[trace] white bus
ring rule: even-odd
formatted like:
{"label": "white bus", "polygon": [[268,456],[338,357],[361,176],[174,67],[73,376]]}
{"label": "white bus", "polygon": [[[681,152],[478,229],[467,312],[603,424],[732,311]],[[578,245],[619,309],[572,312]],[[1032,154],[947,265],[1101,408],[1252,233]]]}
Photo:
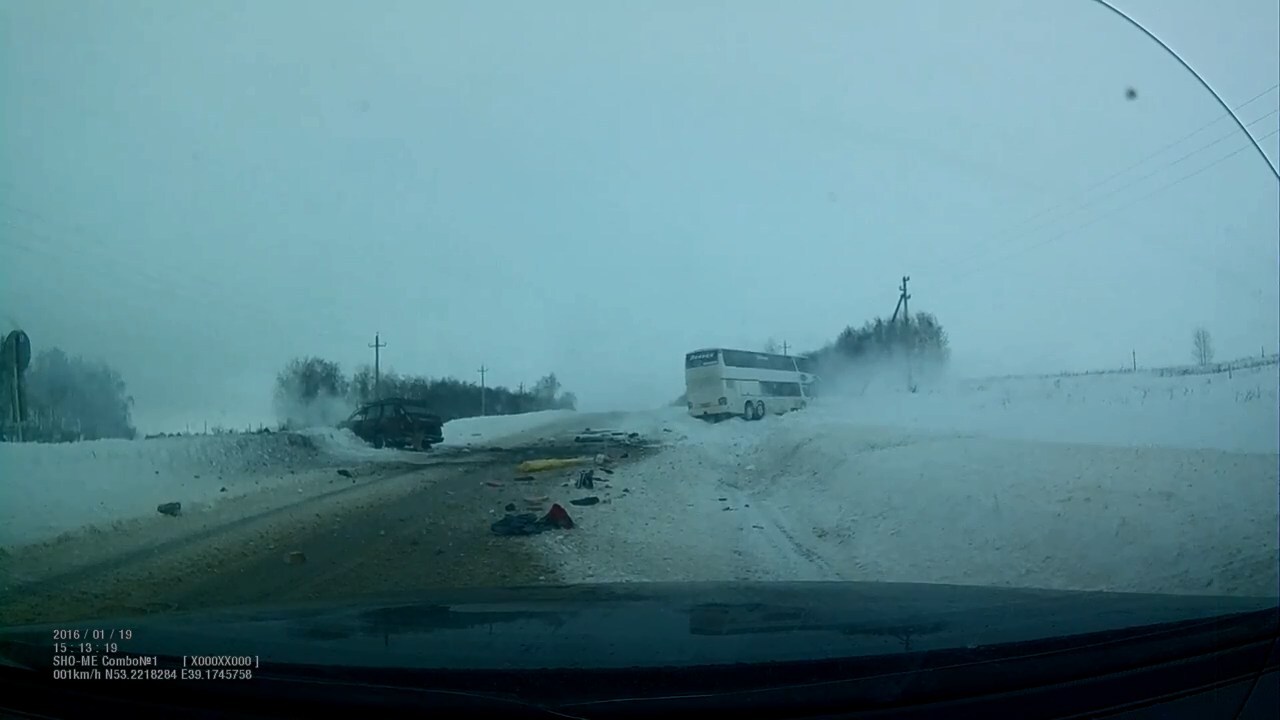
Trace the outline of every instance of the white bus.
{"label": "white bus", "polygon": [[747,420],[757,420],[769,413],[779,414],[805,407],[812,394],[817,377],[813,372],[812,362],[809,358],[721,348],[694,351],[686,354],[686,396],[688,409],[691,415],[712,421],[738,415]]}

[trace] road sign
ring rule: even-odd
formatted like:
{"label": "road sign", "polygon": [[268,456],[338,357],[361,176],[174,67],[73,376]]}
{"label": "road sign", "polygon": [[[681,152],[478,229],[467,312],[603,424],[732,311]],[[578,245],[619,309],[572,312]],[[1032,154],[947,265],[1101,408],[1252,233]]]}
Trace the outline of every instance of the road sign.
{"label": "road sign", "polygon": [[16,365],[18,372],[25,372],[30,363],[31,357],[31,350],[29,338],[23,330],[14,330],[7,335],[3,343],[3,355],[7,370]]}

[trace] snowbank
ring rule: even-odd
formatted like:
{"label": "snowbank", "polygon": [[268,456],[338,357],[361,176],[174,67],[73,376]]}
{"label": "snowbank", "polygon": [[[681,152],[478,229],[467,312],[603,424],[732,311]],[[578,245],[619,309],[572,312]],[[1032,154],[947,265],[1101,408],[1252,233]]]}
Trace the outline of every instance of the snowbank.
{"label": "snowbank", "polygon": [[550,410],[521,414],[477,417],[457,419],[445,423],[443,429],[444,441],[443,446],[460,446],[484,444],[491,444],[502,439],[530,432],[546,426],[561,423],[576,416],[575,411],[563,410]]}
{"label": "snowbank", "polygon": [[512,444],[531,442],[541,439],[568,439],[586,430],[606,430],[616,432],[634,433],[657,440],[675,440],[685,437],[688,432],[700,430],[705,424],[691,417],[681,408],[664,408],[656,410],[633,412],[582,412],[557,410],[515,415],[470,418],[451,421],[444,426],[445,447],[475,445]]}
{"label": "snowbank", "polygon": [[884,377],[839,397],[822,397],[810,411],[828,418],[936,431],[973,433],[1013,439],[1029,439],[1123,446],[1153,446],[1275,453],[1280,450],[1280,376],[1276,365],[1271,365],[1215,375],[1160,376],[1140,373],[950,381],[921,385],[915,393],[907,392],[904,382],[890,382]]}
{"label": "snowbank", "polygon": [[1280,457],[1277,453],[1275,377],[1264,372],[1251,377],[1127,378],[1098,377],[955,386],[930,393],[868,392],[862,403],[830,404],[756,423],[682,424],[666,452],[619,470],[599,494],[606,502],[573,514],[582,531],[538,538],[568,582],[736,579],[913,581],[1075,589],[1274,595],[1279,581],[1280,548],[1275,531],[1280,515]]}
{"label": "snowbank", "polygon": [[60,444],[0,443],[0,546],[42,541],[84,526],[103,525],[130,518],[154,515],[157,504],[174,501],[182,502],[184,510],[196,510],[206,503],[250,493],[283,480],[286,475],[357,458],[354,440],[332,430],[311,434],[277,433],[170,437],[141,440],[109,440]]}
{"label": "snowbank", "polygon": [[[159,503],[180,502],[184,513],[197,512],[223,502],[248,496],[266,498],[266,492],[292,483],[303,493],[310,491],[311,470],[366,463],[430,463],[431,455],[370,447],[347,430],[312,428],[297,432],[179,436],[130,441],[114,440],[61,444],[0,443],[0,547],[47,541],[64,533],[91,527],[103,528],[136,518],[154,517]],[[540,434],[571,433],[578,424],[595,418],[563,410],[522,415],[472,418],[445,424],[446,445],[490,444],[497,441],[518,442]],[[333,474],[323,473],[317,476],[327,483]],[[243,508],[257,507],[252,503],[240,503]]]}

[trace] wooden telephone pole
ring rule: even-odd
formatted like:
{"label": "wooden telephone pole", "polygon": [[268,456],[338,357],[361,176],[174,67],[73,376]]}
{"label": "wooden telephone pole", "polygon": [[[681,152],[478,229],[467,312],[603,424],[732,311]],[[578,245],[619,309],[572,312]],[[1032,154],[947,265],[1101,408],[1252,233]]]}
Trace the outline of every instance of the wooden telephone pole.
{"label": "wooden telephone pole", "polygon": [[481,416],[486,416],[486,392],[485,379],[488,368],[482,364],[482,365],[478,370],[481,379],[480,386],[481,412]]}
{"label": "wooden telephone pole", "polygon": [[[901,284],[899,288],[899,295],[898,302],[890,322],[891,324],[896,322],[899,311],[901,309],[904,325],[909,325],[909,317],[908,302],[911,296],[908,291],[909,276],[903,276]],[[907,385],[909,391],[915,392],[915,386],[912,372],[910,351],[908,348],[906,357],[907,373]]]}
{"label": "wooden telephone pole", "polygon": [[387,346],[385,343],[381,343],[380,338],[380,333],[375,333],[375,343],[368,345],[375,350],[375,378],[374,399],[380,399],[380,349]]}

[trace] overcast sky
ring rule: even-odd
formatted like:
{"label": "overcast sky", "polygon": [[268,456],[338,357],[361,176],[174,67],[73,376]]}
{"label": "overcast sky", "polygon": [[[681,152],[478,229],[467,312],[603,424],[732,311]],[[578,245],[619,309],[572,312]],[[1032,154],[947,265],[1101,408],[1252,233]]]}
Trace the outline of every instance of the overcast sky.
{"label": "overcast sky", "polygon": [[[759,347],[771,336],[803,351],[830,341],[842,327],[892,313],[900,276],[911,275],[912,309],[934,312],[950,334],[957,371],[988,373],[1119,367],[1135,349],[1140,364],[1188,363],[1194,326],[1210,328],[1222,359],[1280,346],[1277,180],[1208,93],[1159,47],[1090,1],[935,0],[912,3],[798,2],[230,2],[5,0],[0,15],[0,313],[29,332],[36,350],[53,345],[109,360],[126,375],[143,428],[179,418],[266,418],[273,374],[291,356],[315,353],[353,368],[371,360],[374,332],[385,339],[384,368],[476,380],[483,363],[490,383],[514,386],[554,370],[586,409],[651,407],[682,392],[684,352],[703,346]],[[1280,128],[1280,18],[1275,0],[1141,1],[1119,3],[1186,57],[1231,105],[1259,138]],[[1280,136],[1260,141],[1275,163]]]}

